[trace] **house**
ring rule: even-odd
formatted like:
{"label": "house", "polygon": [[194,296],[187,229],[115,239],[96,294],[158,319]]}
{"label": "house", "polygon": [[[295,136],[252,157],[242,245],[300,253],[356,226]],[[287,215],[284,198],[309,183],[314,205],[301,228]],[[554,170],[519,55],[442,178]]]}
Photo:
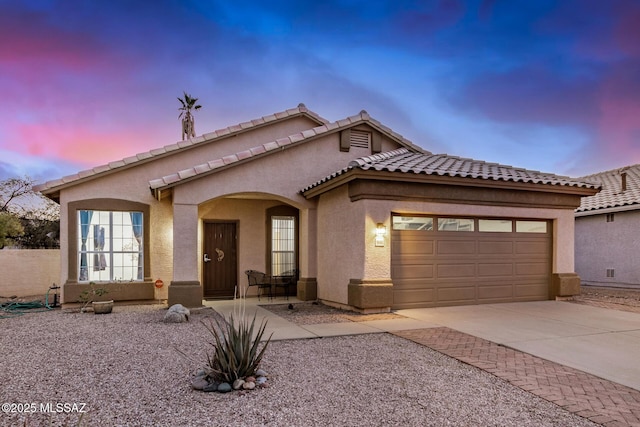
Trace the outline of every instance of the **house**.
{"label": "house", "polygon": [[640,270],[636,256],[640,251],[640,240],[636,237],[640,223],[640,164],[618,169],[603,172],[580,178],[601,185],[602,189],[598,194],[583,198],[575,214],[576,228],[576,269],[584,284],[614,286],[640,286]]}
{"label": "house", "polygon": [[[574,270],[574,213],[582,197],[595,195],[598,186],[565,177],[425,151],[363,112],[332,123],[302,105],[298,107],[216,131],[43,184],[37,189],[61,205],[61,234],[63,302],[75,301],[90,281],[104,281],[112,290],[109,297],[121,300],[168,298],[169,304],[201,305],[203,298],[232,298],[235,288],[246,286],[245,270],[253,269],[276,275],[293,268],[298,269],[297,297],[368,312],[402,308],[519,301],[544,300],[578,292],[579,279]],[[153,286],[158,279],[166,285],[158,289]]]}

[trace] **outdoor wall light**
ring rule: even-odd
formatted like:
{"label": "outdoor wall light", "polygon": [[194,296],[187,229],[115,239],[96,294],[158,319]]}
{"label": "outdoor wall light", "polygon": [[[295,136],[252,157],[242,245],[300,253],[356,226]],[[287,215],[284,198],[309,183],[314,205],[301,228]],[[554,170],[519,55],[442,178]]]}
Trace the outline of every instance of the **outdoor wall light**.
{"label": "outdoor wall light", "polygon": [[378,223],[376,227],[376,231],[375,246],[378,247],[384,247],[385,241],[386,230],[386,226],[382,223]]}

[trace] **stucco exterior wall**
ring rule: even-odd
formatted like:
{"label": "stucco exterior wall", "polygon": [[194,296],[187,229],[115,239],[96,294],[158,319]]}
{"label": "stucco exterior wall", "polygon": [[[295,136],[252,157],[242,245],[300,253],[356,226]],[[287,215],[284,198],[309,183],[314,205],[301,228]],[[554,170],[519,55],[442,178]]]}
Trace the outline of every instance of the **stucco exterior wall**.
{"label": "stucco exterior wall", "polygon": [[[606,222],[606,214],[577,217],[575,219],[575,248],[576,270],[583,283],[598,285],[631,286],[640,286],[640,267],[637,256],[640,251],[640,240],[635,237],[638,233],[640,222],[640,211],[615,212],[613,222]],[[607,277],[607,269],[614,269],[614,277]]]}
{"label": "stucco exterior wall", "polygon": [[60,269],[60,250],[11,250],[5,249],[0,251],[0,270],[2,274],[0,281],[0,296],[5,297],[16,296],[21,297],[36,296],[41,297],[45,295],[50,286],[55,283],[59,285]]}
{"label": "stucco exterior wall", "polygon": [[343,186],[321,195],[318,207],[318,299],[346,305],[348,301],[348,290],[347,286],[351,278],[360,278],[364,276],[365,254],[365,231],[363,203],[349,203],[347,187]]}

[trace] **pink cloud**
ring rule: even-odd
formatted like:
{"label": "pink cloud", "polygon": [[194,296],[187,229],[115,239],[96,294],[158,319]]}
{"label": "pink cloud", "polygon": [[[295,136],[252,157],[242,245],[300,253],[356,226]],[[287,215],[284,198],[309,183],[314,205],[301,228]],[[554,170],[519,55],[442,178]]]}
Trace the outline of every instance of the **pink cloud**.
{"label": "pink cloud", "polygon": [[31,126],[23,125],[15,127],[16,136],[14,140],[22,142],[17,146],[10,147],[13,151],[36,157],[62,159],[66,162],[76,163],[81,167],[90,167],[103,164],[174,142],[160,136],[164,133],[162,128],[151,131],[147,129],[128,127],[126,131],[119,130],[107,131],[95,131],[89,128],[63,125],[40,124]]}

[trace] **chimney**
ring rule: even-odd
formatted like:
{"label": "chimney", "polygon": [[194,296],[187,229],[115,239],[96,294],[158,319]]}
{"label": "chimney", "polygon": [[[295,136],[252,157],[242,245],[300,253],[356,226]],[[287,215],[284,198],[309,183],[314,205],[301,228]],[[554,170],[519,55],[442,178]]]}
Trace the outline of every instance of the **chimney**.
{"label": "chimney", "polygon": [[624,170],[620,172],[621,180],[621,192],[623,192],[627,190],[627,174],[626,170]]}

